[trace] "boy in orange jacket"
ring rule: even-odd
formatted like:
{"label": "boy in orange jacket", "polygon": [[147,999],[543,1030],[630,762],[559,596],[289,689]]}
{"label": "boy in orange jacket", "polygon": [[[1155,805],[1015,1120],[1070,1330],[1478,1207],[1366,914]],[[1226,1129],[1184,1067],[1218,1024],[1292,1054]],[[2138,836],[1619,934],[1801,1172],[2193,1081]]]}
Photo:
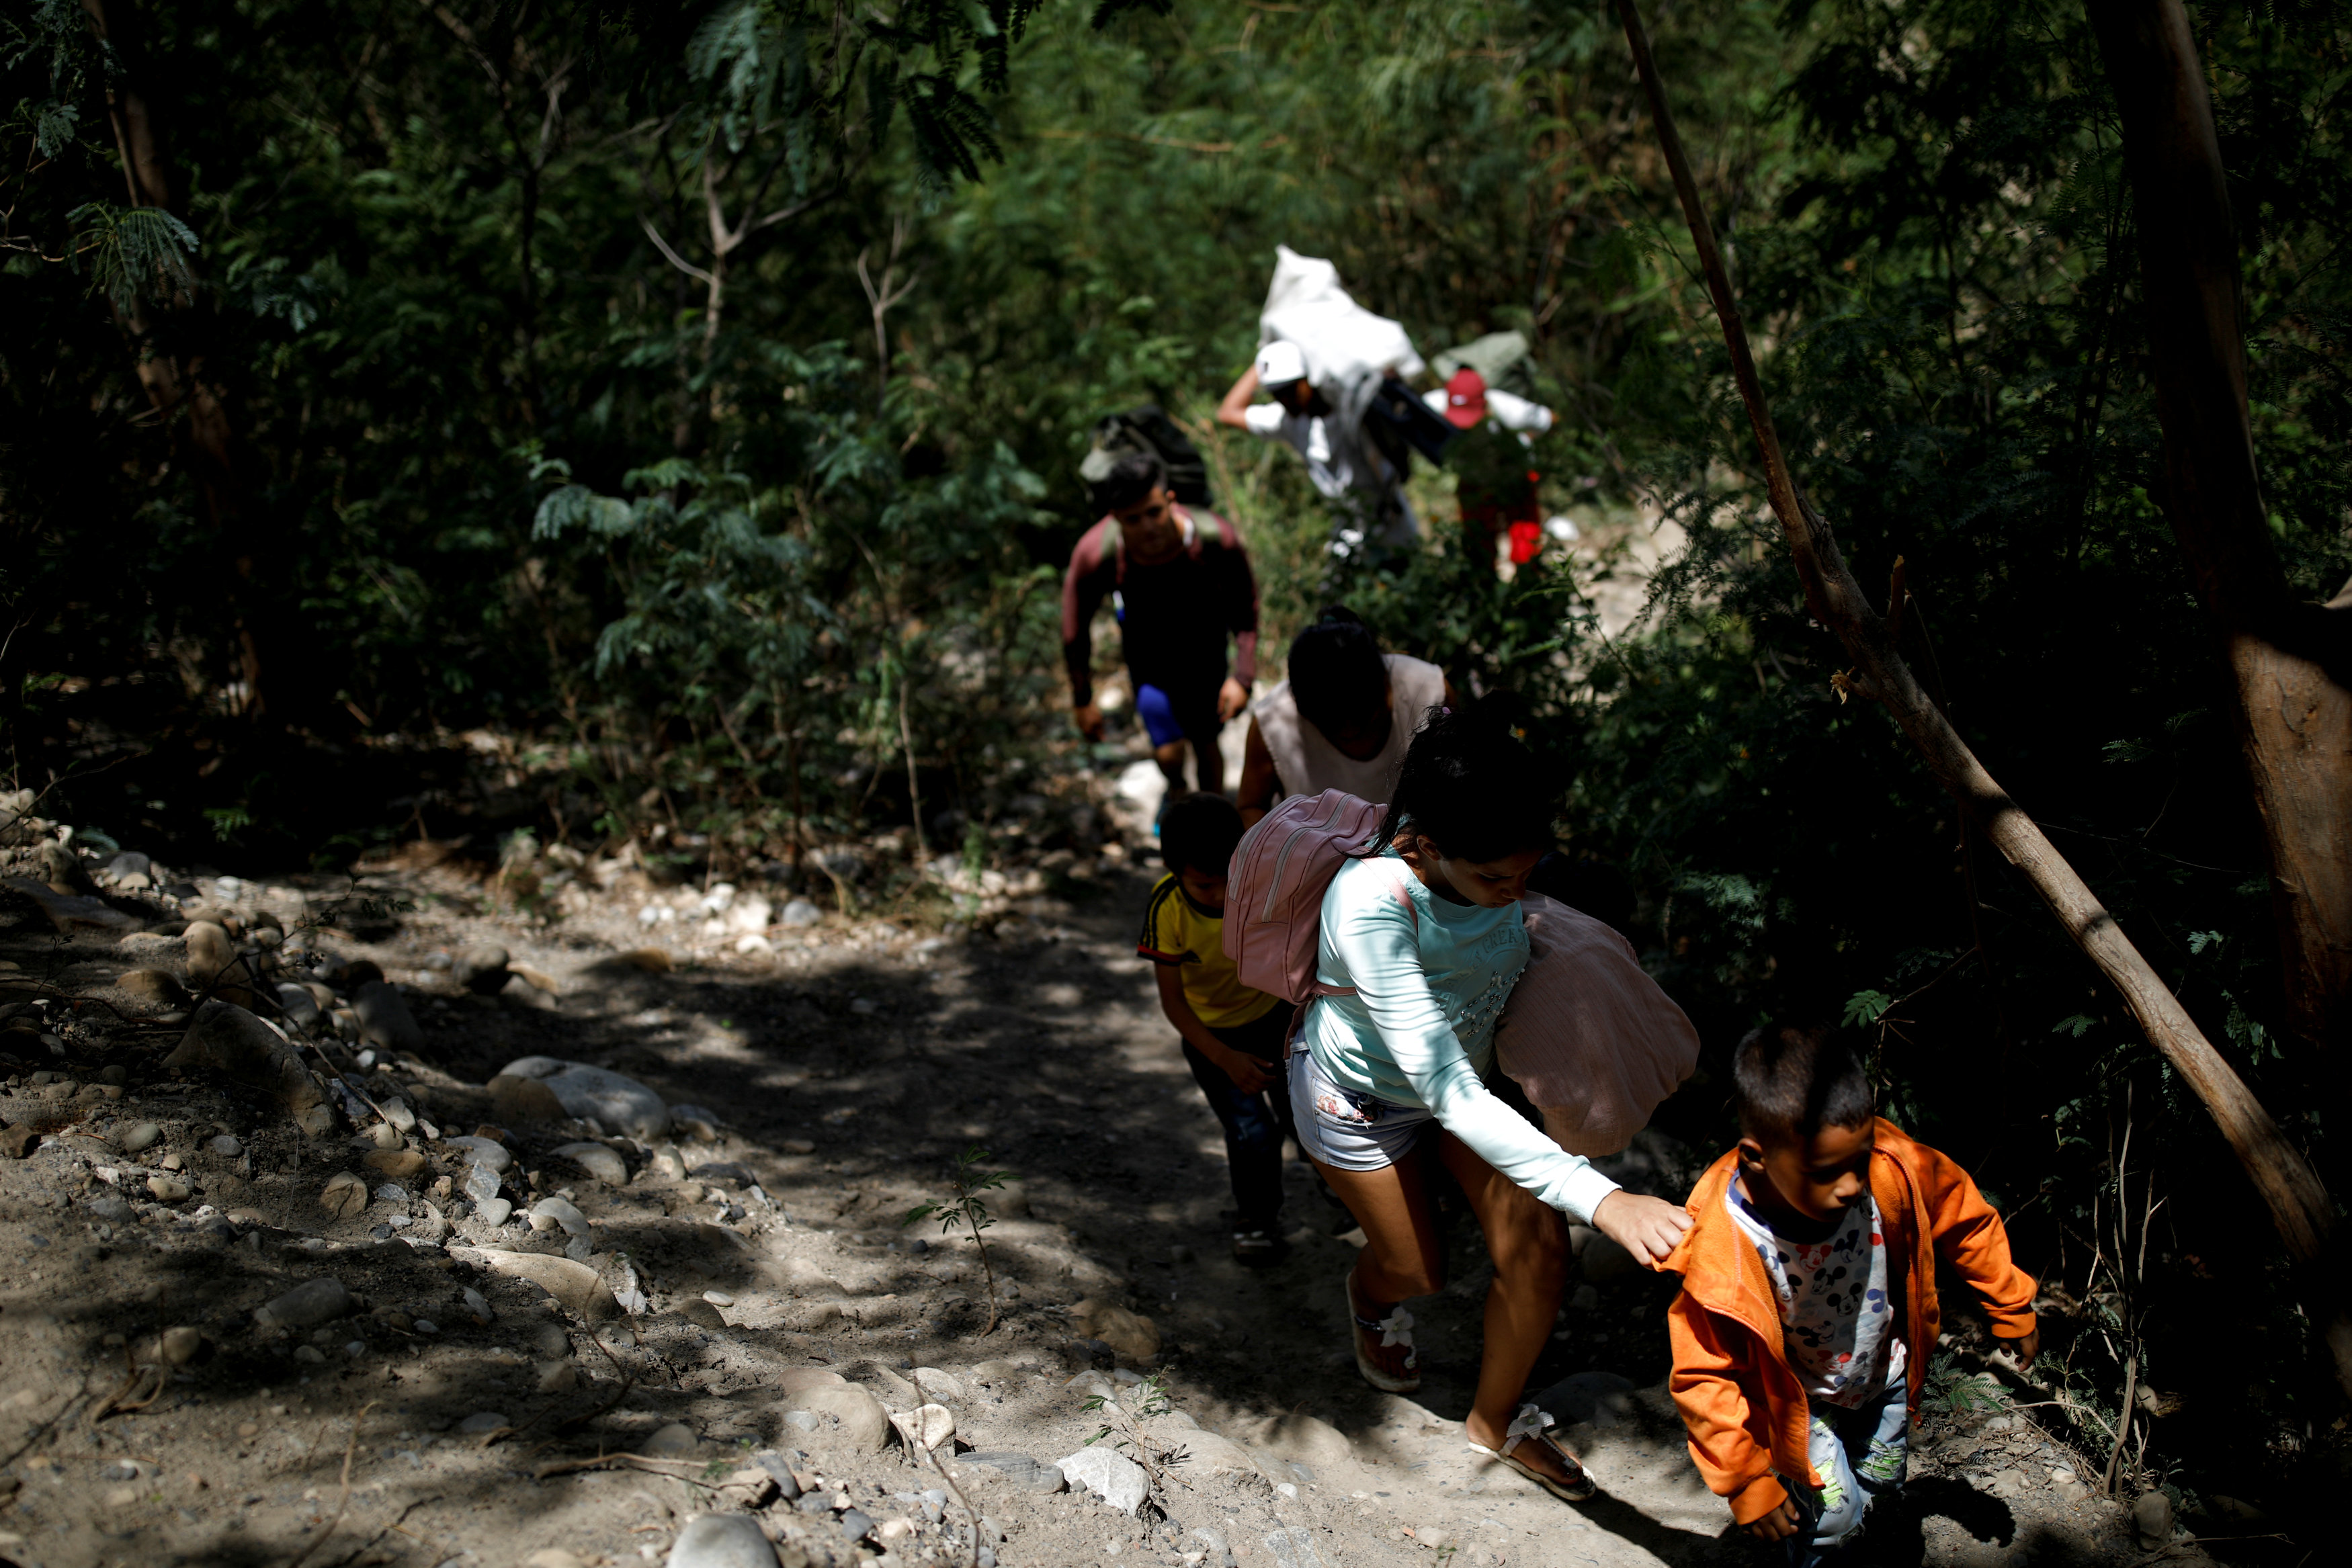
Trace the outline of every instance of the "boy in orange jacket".
{"label": "boy in orange jacket", "polygon": [[1668,1312],[1674,1365],[1670,1385],[1701,1475],[1753,1536],[1788,1542],[1790,1563],[1808,1565],[1857,1528],[1873,1495],[1901,1486],[1910,1422],[1939,1331],[1935,1265],[1940,1257],[1976,1290],[2021,1369],[2038,1354],[2033,1280],[2013,1266],[2003,1224],[1959,1166],[1875,1116],[1874,1090],[1853,1047],[1826,1030],[1767,1025],[1742,1040],[1733,1064],[1742,1138],[1702,1176],[1686,1205],[1695,1223],[1662,1267],[1682,1273],[1685,1286]]}

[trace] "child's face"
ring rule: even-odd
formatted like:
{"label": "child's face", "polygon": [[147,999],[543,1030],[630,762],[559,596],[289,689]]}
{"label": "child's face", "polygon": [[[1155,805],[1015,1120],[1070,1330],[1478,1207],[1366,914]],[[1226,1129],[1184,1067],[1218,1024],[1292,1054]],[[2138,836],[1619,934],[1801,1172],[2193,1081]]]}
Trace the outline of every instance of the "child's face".
{"label": "child's face", "polygon": [[1224,874],[1185,869],[1177,873],[1185,894],[1201,908],[1217,913],[1223,913],[1226,902],[1227,878]]}
{"label": "child's face", "polygon": [[1868,1169],[1874,1144],[1874,1121],[1853,1128],[1822,1126],[1807,1140],[1790,1134],[1764,1143],[1752,1136],[1742,1136],[1738,1145],[1740,1171],[1748,1183],[1749,1197],[1769,1211],[1777,1207],[1814,1224],[1827,1224],[1863,1202],[1870,1193]]}

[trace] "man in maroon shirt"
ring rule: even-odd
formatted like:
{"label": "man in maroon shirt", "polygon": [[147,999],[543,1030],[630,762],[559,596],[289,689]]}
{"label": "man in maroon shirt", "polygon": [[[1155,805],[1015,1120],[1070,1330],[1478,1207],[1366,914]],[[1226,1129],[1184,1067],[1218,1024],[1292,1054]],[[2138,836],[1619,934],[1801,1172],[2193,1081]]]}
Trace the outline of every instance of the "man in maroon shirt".
{"label": "man in maroon shirt", "polygon": [[[1089,738],[1100,739],[1104,720],[1091,686],[1091,622],[1106,597],[1113,597],[1138,707],[1173,798],[1185,792],[1182,762],[1185,742],[1191,741],[1200,789],[1223,792],[1220,727],[1245,708],[1255,672],[1258,614],[1257,591],[1244,546],[1233,524],[1202,508],[1188,508],[1174,502],[1160,459],[1148,454],[1128,454],[1096,488],[1108,513],[1082,536],[1072,554],[1061,597],[1063,641],[1077,726]],[[1227,674],[1227,634],[1234,643],[1232,674]]]}

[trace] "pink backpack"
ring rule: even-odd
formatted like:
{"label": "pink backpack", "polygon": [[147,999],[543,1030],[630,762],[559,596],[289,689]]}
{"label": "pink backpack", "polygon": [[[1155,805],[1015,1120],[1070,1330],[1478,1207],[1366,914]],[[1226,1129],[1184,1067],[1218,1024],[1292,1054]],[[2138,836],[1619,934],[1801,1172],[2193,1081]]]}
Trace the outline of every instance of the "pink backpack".
{"label": "pink backpack", "polygon": [[[1316,979],[1321,902],[1331,880],[1348,861],[1369,857],[1369,844],[1387,809],[1335,789],[1312,796],[1291,796],[1244,834],[1230,862],[1223,944],[1244,985],[1302,1005],[1318,997],[1353,994],[1353,988],[1329,986]],[[1418,917],[1408,893],[1400,883],[1395,894],[1417,924]]]}

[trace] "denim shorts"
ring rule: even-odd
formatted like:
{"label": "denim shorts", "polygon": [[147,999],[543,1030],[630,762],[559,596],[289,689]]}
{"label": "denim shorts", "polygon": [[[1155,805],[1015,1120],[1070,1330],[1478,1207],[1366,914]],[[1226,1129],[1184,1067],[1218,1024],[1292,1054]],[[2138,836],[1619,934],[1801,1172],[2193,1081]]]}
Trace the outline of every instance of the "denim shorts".
{"label": "denim shorts", "polygon": [[1297,1140],[1303,1153],[1314,1161],[1343,1170],[1371,1171],[1395,1166],[1439,1125],[1433,1113],[1424,1108],[1393,1103],[1334,1084],[1316,1064],[1309,1050],[1296,1045],[1289,1064],[1289,1086]]}

